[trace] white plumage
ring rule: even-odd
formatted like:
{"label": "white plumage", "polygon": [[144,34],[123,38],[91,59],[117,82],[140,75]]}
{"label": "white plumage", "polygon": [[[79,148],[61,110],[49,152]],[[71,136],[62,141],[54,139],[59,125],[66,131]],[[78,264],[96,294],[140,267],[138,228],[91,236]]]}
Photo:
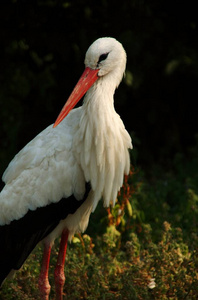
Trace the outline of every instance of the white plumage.
{"label": "white plumage", "polygon": [[124,126],[122,121],[114,108],[113,97],[115,89],[119,84],[124,74],[126,63],[126,54],[121,44],[113,38],[102,38],[95,41],[89,48],[86,54],[85,61],[86,68],[97,71],[97,77],[94,84],[87,90],[82,107],[72,110],[66,118],[55,128],[51,125],[44,130],[22,149],[11,162],[3,175],[3,180],[6,184],[0,195],[0,226],[12,224],[12,221],[23,219],[29,210],[34,211],[40,207],[46,207],[53,203],[57,203],[63,198],[67,198],[73,195],[77,200],[81,200],[85,194],[85,183],[90,181],[91,189],[87,198],[76,210],[73,214],[69,213],[65,219],[60,221],[58,225],[45,237],[44,242],[52,244],[54,240],[65,228],[69,231],[69,240],[75,232],[85,230],[91,213],[96,207],[99,200],[103,198],[104,206],[115,205],[117,194],[123,183],[123,175],[129,173],[130,163],[128,149],[132,148],[131,139]]}
{"label": "white plumage", "polygon": [[52,202],[56,202],[63,198],[68,198],[73,192],[77,199],[80,199],[84,193],[84,186],[85,180],[81,169],[75,159],[72,144],[72,140],[75,130],[76,122],[78,122],[78,109],[72,111],[59,126],[53,129],[52,125],[48,127],[38,135],[19,152],[10,163],[3,175],[3,180],[6,184],[0,195],[1,207],[0,215],[1,225],[10,223],[10,221],[23,217],[29,209],[34,210],[38,207],[42,207],[47,205]]}

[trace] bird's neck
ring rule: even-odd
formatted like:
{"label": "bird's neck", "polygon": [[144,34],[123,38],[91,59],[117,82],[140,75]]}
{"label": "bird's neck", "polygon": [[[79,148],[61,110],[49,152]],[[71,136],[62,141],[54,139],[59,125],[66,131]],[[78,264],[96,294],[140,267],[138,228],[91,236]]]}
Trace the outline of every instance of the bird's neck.
{"label": "bird's neck", "polygon": [[[88,92],[84,98],[83,109],[89,120],[93,118],[96,122],[101,122],[101,118],[102,119],[106,118],[107,120],[116,113],[114,107],[114,101],[113,94],[114,96],[115,87],[114,89],[109,86],[105,86],[105,84],[101,85],[100,84],[95,84]],[[98,126],[100,125],[99,123]]]}
{"label": "bird's neck", "polygon": [[103,91],[99,85],[94,85],[87,94],[81,110],[79,125],[74,138],[74,148],[76,152],[76,158],[83,171],[86,181],[91,181],[92,189],[94,192],[94,207],[103,195],[104,203],[107,207],[112,199],[114,203],[118,192],[118,191],[122,185],[123,179],[123,174],[129,172],[130,163],[129,160],[128,148],[131,148],[131,140],[119,116],[115,111],[113,103],[113,95],[114,91],[107,90]]}

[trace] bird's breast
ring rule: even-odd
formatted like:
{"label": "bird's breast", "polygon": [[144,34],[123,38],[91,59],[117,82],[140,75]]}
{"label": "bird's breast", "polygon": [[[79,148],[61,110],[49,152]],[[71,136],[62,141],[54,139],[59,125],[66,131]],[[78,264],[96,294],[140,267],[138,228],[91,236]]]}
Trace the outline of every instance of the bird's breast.
{"label": "bird's breast", "polygon": [[96,113],[91,115],[84,111],[79,122],[79,127],[75,134],[73,142],[75,157],[82,169],[86,180],[91,182],[91,185],[94,192],[94,196],[93,203],[94,201],[93,210],[102,196],[103,198],[105,206],[109,206],[110,202],[115,203],[117,193],[122,185],[124,174],[128,174],[130,166],[130,162],[128,149],[132,147],[131,143],[131,139],[124,127],[123,123],[120,118],[116,113],[112,114],[110,118],[105,117],[106,113],[102,118]]}

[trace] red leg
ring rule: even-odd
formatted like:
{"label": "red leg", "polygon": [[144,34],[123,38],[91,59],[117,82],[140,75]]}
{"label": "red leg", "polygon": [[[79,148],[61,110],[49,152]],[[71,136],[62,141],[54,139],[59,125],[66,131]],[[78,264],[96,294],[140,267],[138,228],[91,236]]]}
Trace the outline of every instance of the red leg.
{"label": "red leg", "polygon": [[51,287],[49,283],[48,276],[49,264],[51,251],[51,247],[49,244],[45,244],[44,246],[44,250],[42,263],[41,270],[39,278],[39,288],[42,300],[48,300],[49,298],[50,291]]}
{"label": "red leg", "polygon": [[62,300],[63,298],[63,289],[65,281],[64,266],[66,254],[67,247],[68,235],[69,234],[68,230],[64,230],[62,233],[59,251],[57,262],[55,269],[54,275],[55,277],[56,296],[56,298],[58,300]]}

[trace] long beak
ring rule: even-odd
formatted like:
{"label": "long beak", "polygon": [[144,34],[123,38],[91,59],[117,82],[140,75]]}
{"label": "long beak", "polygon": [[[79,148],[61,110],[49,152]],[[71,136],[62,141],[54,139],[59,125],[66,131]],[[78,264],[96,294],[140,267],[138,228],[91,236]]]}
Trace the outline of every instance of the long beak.
{"label": "long beak", "polygon": [[53,126],[55,128],[68,114],[71,110],[79,101],[98,78],[98,69],[92,69],[88,67],[86,67],[78,82],[72,92],[64,106],[61,111]]}

